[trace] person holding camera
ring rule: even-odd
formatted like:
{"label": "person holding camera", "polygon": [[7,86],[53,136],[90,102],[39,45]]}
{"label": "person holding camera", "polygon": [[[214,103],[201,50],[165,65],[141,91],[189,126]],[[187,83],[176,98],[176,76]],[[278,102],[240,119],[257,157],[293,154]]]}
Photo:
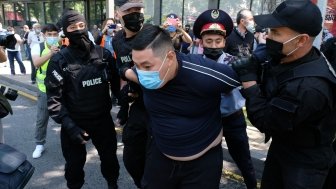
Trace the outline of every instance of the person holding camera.
{"label": "person holding camera", "polygon": [[266,53],[269,60],[261,64],[259,60],[264,58],[257,49],[252,56],[238,59],[233,65],[242,82],[248,117],[253,125],[266,135],[266,139],[272,138],[265,164],[261,185],[261,189],[287,189],[292,188],[321,189],[331,166],[335,163],[336,158],[332,146],[336,131],[336,78],[335,71],[318,49],[313,46],[313,41],[322,29],[322,16],[319,8],[309,0],[300,0],[292,1],[288,0],[281,3],[272,14],[255,16],[256,23],[263,28],[270,28],[266,40]]}
{"label": "person holding camera", "polygon": [[188,33],[184,30],[180,21],[177,15],[173,13],[167,15],[166,20],[163,24],[163,28],[166,29],[169,33],[172,39],[174,46],[175,50],[181,52],[182,46],[182,42],[189,43],[189,44],[193,42],[192,39]]}
{"label": "person holding camera", "polygon": [[84,16],[74,10],[70,9],[65,11],[62,17],[62,24],[64,35],[69,39],[70,44],[51,57],[48,64],[45,82],[49,114],[54,121],[61,124],[61,144],[63,155],[65,159],[65,177],[68,188],[81,188],[84,183],[84,168],[87,153],[85,144],[91,139],[98,152],[101,162],[101,172],[107,183],[109,189],[118,189],[117,182],[119,175],[119,165],[116,153],[117,145],[116,132],[110,111],[112,107],[110,95],[110,83],[114,78],[110,71],[113,63],[113,59],[112,55],[108,50],[96,45],[89,39],[88,30]]}
{"label": "person holding camera", "polygon": [[[229,152],[235,162],[240,170],[244,179],[244,181],[248,189],[256,189],[257,183],[255,173],[250,154],[248,138],[246,130],[246,123],[244,114],[242,109],[245,104],[245,100],[237,88],[232,91],[233,92],[221,94],[221,101],[220,108],[222,117],[223,135],[225,138]],[[235,58],[229,54],[223,52],[226,38],[233,31],[233,23],[231,17],[224,11],[217,9],[210,9],[200,14],[195,21],[193,30],[196,37],[200,39],[200,43],[204,49],[203,53],[205,57],[216,61],[221,64],[226,64],[230,65]]]}
{"label": "person holding camera", "polygon": [[[18,95],[18,94],[16,90],[9,88],[5,86],[0,86],[0,143],[4,143],[4,139],[3,128],[2,124],[1,119],[6,116],[10,113],[12,114],[12,110],[10,105],[7,100],[7,99],[15,101]],[[9,48],[15,46],[17,42],[16,38],[14,34],[10,34],[6,34],[0,35],[0,63],[7,61],[7,56],[5,52],[5,48]],[[2,26],[0,22],[0,31],[2,28]]]}
{"label": "person holding camera", "polygon": [[46,87],[44,83],[45,78],[48,65],[50,58],[59,51],[59,46],[58,41],[59,43],[58,31],[57,27],[53,24],[48,24],[42,27],[42,31],[45,41],[39,44],[33,45],[31,49],[31,54],[34,65],[37,69],[36,76],[37,86],[39,90],[38,94],[37,105],[37,114],[35,132],[35,139],[36,147],[32,155],[33,158],[40,158],[45,149],[44,145],[46,142],[46,137],[49,115],[47,106],[47,102]]}
{"label": "person holding camera", "polygon": [[113,55],[114,53],[114,52],[112,44],[113,38],[116,32],[116,26],[115,22],[113,18],[107,18],[103,23],[103,29],[100,36],[98,38],[95,42],[100,45],[100,46],[105,48],[109,50]]}

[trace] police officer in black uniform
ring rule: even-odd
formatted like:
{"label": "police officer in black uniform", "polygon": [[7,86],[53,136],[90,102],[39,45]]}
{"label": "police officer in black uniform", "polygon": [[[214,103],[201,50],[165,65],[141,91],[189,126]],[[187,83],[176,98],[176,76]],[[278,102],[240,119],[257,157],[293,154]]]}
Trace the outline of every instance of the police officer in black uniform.
{"label": "police officer in black uniform", "polygon": [[329,169],[335,163],[335,154],[332,147],[332,143],[335,137],[336,125],[336,101],[336,79],[335,72],[318,49],[312,46],[314,39],[320,32],[322,28],[322,17],[319,8],[309,0],[297,0],[282,2],[272,14],[255,16],[255,20],[257,24],[270,30],[266,39],[266,50],[271,59],[266,65],[262,64],[264,77],[259,81],[257,71],[260,65],[253,60],[258,60],[261,53],[255,52],[256,57],[249,60],[245,58],[239,60],[233,66],[240,77],[244,88],[243,93],[246,98],[248,117],[253,125],[272,138],[265,164],[261,185],[262,189],[290,189],[294,188],[317,189],[322,188]]}
{"label": "police officer in black uniform", "polygon": [[62,24],[65,36],[69,38],[70,45],[59,52],[50,59],[45,80],[48,103],[48,108],[50,115],[57,123],[61,123],[61,144],[63,155],[66,161],[65,168],[65,176],[68,188],[75,189],[81,188],[84,183],[84,173],[83,169],[86,159],[86,149],[85,144],[90,138],[96,148],[100,157],[101,163],[101,171],[108,184],[109,189],[118,188],[117,183],[119,172],[119,166],[116,154],[117,145],[116,134],[113,121],[110,112],[112,107],[111,98],[109,94],[109,71],[113,62],[113,57],[109,51],[93,44],[89,39],[86,24],[84,17],[74,10],[69,10],[62,16]]}
{"label": "police officer in black uniform", "polygon": [[[248,138],[246,130],[246,123],[242,108],[245,104],[245,100],[241,95],[238,88],[233,90],[233,91],[227,94],[222,94],[220,108],[222,117],[223,135],[225,138],[229,152],[241,171],[245,183],[248,189],[256,188],[257,184],[255,173],[250,154],[249,147]],[[226,36],[230,35],[233,29],[233,23],[231,17],[224,11],[217,9],[211,9],[202,13],[195,21],[193,30],[196,37],[200,38],[200,44],[202,44],[204,50],[203,54],[208,58],[212,59],[222,64],[229,64],[236,58],[222,51],[225,45]]]}
{"label": "police officer in black uniform", "polygon": [[[333,38],[330,38],[325,42],[321,45],[321,50],[334,69],[336,69],[336,37],[331,37]],[[330,170],[325,183],[323,189],[332,189],[336,188],[336,184],[335,180],[336,176],[336,163],[335,163]],[[335,154],[336,152],[336,139],[333,143],[333,147]]]}
{"label": "police officer in black uniform", "polygon": [[[116,61],[120,76],[124,80],[128,83],[123,88],[120,93],[121,105],[120,112],[118,113],[118,117],[121,121],[121,123],[126,122],[126,125],[124,126],[122,139],[124,144],[123,159],[124,164],[127,170],[132,177],[136,186],[139,188],[141,187],[141,180],[143,176],[145,163],[145,156],[147,140],[147,112],[144,106],[142,95],[142,92],[138,84],[128,81],[125,76],[130,69],[134,64],[132,60],[131,50],[133,40],[137,33],[143,26],[144,19],[143,10],[144,5],[142,0],[115,0],[115,4],[117,7],[117,15],[119,18],[123,27],[123,30],[117,33],[113,41],[113,48],[115,51],[117,60]],[[131,93],[137,96],[136,98],[129,98],[128,93]],[[129,101],[133,102],[132,103],[128,110]]]}

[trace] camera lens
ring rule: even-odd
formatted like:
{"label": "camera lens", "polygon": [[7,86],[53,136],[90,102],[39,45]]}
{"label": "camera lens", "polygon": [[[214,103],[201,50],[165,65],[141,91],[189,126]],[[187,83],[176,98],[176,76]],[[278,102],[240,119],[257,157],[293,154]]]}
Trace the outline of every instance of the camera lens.
{"label": "camera lens", "polygon": [[15,101],[18,96],[18,91],[5,86],[1,86],[0,89],[0,91],[8,100]]}

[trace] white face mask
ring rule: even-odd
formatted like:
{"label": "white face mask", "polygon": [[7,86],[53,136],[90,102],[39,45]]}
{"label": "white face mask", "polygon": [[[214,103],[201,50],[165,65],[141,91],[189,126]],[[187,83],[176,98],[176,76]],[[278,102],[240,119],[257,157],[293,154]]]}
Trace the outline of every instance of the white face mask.
{"label": "white face mask", "polygon": [[248,31],[252,33],[255,33],[255,25],[253,21],[248,21],[248,24],[245,26]]}
{"label": "white face mask", "polygon": [[[302,35],[300,34],[298,34],[298,35],[290,39],[283,43],[284,46],[286,43],[288,43],[293,40]],[[288,56],[295,52],[299,47],[296,47],[296,48],[287,54],[285,55]]]}
{"label": "white face mask", "polygon": [[42,29],[35,29],[35,33],[38,34],[40,34],[41,30]]}

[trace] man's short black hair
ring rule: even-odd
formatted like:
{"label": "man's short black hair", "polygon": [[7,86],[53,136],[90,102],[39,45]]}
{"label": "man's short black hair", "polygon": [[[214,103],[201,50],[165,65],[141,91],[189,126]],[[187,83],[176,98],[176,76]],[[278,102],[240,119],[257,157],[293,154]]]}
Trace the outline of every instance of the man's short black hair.
{"label": "man's short black hair", "polygon": [[42,33],[50,32],[54,31],[58,32],[58,27],[54,24],[48,24],[44,25],[41,31],[42,31]]}
{"label": "man's short black hair", "polygon": [[137,50],[152,49],[155,56],[161,56],[165,54],[169,50],[173,50],[173,46],[171,38],[169,34],[165,29],[161,28],[158,26],[151,25],[147,25],[143,27],[143,28],[136,36],[133,43],[132,48],[133,50]]}

